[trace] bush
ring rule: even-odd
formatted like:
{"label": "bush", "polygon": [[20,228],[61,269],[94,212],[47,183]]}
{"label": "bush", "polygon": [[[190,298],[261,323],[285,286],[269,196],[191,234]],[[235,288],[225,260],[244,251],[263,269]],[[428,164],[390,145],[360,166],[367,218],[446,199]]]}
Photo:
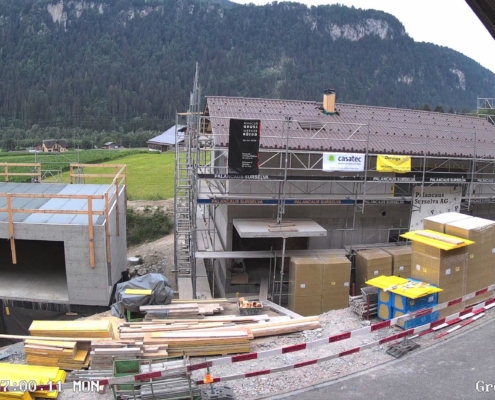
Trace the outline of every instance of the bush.
{"label": "bush", "polygon": [[156,240],[170,233],[173,227],[173,223],[161,208],[154,210],[147,207],[141,212],[135,211],[133,208],[129,208],[127,214],[127,224],[126,228],[127,232],[127,245],[135,245],[150,241]]}

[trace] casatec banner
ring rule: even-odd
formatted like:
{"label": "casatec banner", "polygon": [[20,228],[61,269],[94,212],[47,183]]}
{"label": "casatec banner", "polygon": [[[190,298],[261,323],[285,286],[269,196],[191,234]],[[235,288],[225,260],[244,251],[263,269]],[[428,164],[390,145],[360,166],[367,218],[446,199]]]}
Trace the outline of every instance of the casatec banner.
{"label": "casatec banner", "polygon": [[365,154],[351,153],[323,153],[323,160],[322,171],[364,171],[365,161]]}

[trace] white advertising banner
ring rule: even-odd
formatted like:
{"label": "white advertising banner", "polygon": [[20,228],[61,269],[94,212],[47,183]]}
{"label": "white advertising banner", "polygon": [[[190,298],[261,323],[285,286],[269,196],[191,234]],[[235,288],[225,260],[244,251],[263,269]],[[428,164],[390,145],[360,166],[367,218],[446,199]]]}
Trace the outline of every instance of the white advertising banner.
{"label": "white advertising banner", "polygon": [[423,191],[420,187],[414,187],[413,191],[412,202],[413,206],[411,216],[410,231],[423,229],[423,220],[424,218],[448,212],[460,212],[460,207],[462,194],[462,190],[461,186],[441,186],[435,187],[431,186],[429,187],[423,187]]}
{"label": "white advertising banner", "polygon": [[323,153],[323,160],[322,171],[364,171],[365,161],[365,154],[355,153]]}

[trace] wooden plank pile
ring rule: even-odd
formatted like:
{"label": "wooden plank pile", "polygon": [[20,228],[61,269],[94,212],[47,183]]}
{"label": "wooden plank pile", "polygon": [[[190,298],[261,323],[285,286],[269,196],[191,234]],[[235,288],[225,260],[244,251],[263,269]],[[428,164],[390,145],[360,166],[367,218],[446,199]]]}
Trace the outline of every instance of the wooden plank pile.
{"label": "wooden plank pile", "polygon": [[147,359],[151,359],[164,358],[168,356],[167,348],[167,344],[160,344],[156,345],[152,344],[145,344],[141,341],[125,340],[115,340],[110,342],[106,341],[95,341],[91,342],[91,350],[90,354],[91,358],[91,369],[95,370],[112,369],[114,360]]}
{"label": "wooden plank pile", "polygon": [[[28,365],[37,365],[59,367],[66,370],[83,369],[88,367],[90,362],[89,351],[89,342],[85,341],[71,340],[70,338],[80,339],[95,338],[107,339],[112,337],[112,327],[110,321],[101,320],[79,321],[33,321],[29,329],[33,339],[25,339],[25,347]],[[60,338],[60,340],[54,340],[36,339],[40,337]]]}
{"label": "wooden plank pile", "polygon": [[36,365],[60,367],[60,368],[70,370],[87,368],[89,365],[88,351],[83,349],[78,349],[78,343],[74,341],[51,341],[30,339],[25,341],[26,360],[28,365]]}
{"label": "wooden plank pile", "polygon": [[199,315],[212,315],[220,313],[224,308],[217,303],[212,303],[210,304],[206,303],[202,304],[194,303],[182,303],[178,304],[160,305],[140,306],[140,312],[146,312],[145,320],[148,320],[164,318],[168,319],[187,318],[195,318]]}

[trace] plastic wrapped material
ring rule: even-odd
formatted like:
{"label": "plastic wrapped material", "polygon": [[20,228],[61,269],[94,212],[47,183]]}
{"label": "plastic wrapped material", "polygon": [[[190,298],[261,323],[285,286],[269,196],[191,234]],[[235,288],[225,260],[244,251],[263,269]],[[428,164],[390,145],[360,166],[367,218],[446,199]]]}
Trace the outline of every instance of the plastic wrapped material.
{"label": "plastic wrapped material", "polygon": [[[151,273],[146,275],[118,284],[116,290],[116,303],[112,304],[111,311],[112,315],[123,319],[126,310],[133,312],[139,312],[140,306],[149,305],[166,305],[171,303],[173,296],[173,291],[170,286],[169,282],[166,277],[161,274]],[[152,295],[131,295],[125,293],[126,289],[152,289]]]}

